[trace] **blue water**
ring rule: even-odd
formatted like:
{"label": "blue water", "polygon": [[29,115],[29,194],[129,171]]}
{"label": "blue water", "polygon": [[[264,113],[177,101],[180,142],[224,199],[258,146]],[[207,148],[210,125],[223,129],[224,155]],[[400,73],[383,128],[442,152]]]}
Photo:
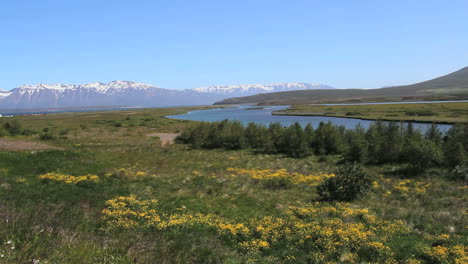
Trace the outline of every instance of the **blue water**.
{"label": "blue water", "polygon": [[[278,122],[285,126],[288,126],[297,122],[304,126],[310,123],[315,129],[319,124],[321,122],[326,122],[330,121],[336,125],[344,126],[347,128],[355,128],[359,123],[362,127],[367,129],[373,121],[350,118],[329,117],[319,116],[291,116],[271,115],[272,111],[283,110],[290,106],[265,106],[264,109],[252,110],[247,109],[255,106],[249,105],[236,106],[236,107],[205,110],[198,110],[179,115],[167,116],[169,118],[185,120],[205,121],[209,122],[220,121],[225,119],[241,121],[244,125],[253,122],[259,124],[268,125],[273,122]],[[424,131],[430,126],[430,124],[420,123],[413,123],[415,128]],[[438,126],[441,131],[447,131],[452,125],[439,124]]]}

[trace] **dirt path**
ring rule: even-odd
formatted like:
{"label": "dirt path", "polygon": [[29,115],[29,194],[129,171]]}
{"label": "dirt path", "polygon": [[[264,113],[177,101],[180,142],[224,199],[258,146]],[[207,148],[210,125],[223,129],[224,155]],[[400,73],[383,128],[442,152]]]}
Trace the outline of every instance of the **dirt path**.
{"label": "dirt path", "polygon": [[174,144],[175,138],[180,134],[176,133],[150,133],[152,134],[147,134],[147,136],[152,137],[159,137],[161,144],[163,147],[169,145]]}
{"label": "dirt path", "polygon": [[49,145],[42,143],[26,141],[17,140],[5,139],[0,139],[0,149],[5,150],[19,151],[24,150],[45,150],[49,149],[64,150],[61,148]]}

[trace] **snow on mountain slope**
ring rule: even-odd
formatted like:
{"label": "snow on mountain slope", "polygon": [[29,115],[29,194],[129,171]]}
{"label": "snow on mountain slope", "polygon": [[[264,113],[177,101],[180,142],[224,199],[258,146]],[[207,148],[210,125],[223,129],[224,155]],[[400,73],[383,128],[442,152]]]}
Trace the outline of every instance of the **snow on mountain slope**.
{"label": "snow on mountain slope", "polygon": [[7,92],[5,91],[0,91],[0,108],[45,108],[91,106],[173,106],[194,105],[211,104],[217,101],[228,98],[270,92],[311,89],[332,89],[332,87],[318,84],[296,83],[262,84],[221,86],[204,87],[192,89],[178,90],[164,89],[151,85],[142,83],[127,81],[114,81],[107,83],[96,82],[82,85],[62,84],[46,84],[24,85]]}
{"label": "snow on mountain slope", "polygon": [[319,89],[335,89],[332,87],[327,85],[307,83],[277,83],[273,84],[257,84],[235,85],[224,85],[214,86],[195,88],[192,90],[203,93],[215,94],[228,95],[231,97],[250,95],[261,93],[277,92],[284,91],[300,90]]}
{"label": "snow on mountain slope", "polygon": [[10,95],[11,93],[11,92],[3,90],[0,89],[0,99],[2,99]]}

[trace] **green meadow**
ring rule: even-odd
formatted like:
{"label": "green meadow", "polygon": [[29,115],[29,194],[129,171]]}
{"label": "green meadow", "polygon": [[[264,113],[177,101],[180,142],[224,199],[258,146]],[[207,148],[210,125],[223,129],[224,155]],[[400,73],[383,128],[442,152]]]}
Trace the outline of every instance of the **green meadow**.
{"label": "green meadow", "polygon": [[[372,178],[366,193],[348,201],[321,198],[317,190],[325,182],[341,175],[339,168],[343,168],[343,156],[339,154],[322,155],[315,153],[303,158],[293,158],[280,154],[258,152],[250,148],[234,150],[194,148],[187,144],[178,143],[161,145],[161,139],[149,135],[153,133],[181,133],[198,122],[169,119],[164,117],[197,109],[209,109],[211,106],[51,114],[42,116],[20,116],[0,120],[3,128],[8,121],[10,127],[2,132],[0,139],[20,143],[38,142],[59,148],[38,150],[0,150],[0,263],[467,263],[467,178],[453,178],[453,169],[442,166],[429,166],[423,171],[406,172],[407,163],[359,164],[360,172]],[[467,104],[443,104],[405,105],[399,109],[388,106],[294,106],[287,114],[318,112],[326,115],[371,118],[458,122],[467,121]],[[435,115],[407,115],[410,111],[419,109]],[[466,173],[466,167],[459,166],[458,175]],[[11,123],[19,129],[12,136]]]}

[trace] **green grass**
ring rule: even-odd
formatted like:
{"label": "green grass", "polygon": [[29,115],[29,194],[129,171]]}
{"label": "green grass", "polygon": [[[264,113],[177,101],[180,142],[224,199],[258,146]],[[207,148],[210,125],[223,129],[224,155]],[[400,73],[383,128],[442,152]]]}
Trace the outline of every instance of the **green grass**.
{"label": "green grass", "polygon": [[445,123],[463,123],[468,122],[468,103],[416,103],[414,104],[392,104],[370,105],[335,105],[331,106],[327,105],[294,105],[283,111],[278,111],[273,114],[286,115],[319,116],[347,117],[374,120],[380,119],[383,120],[406,121]]}
{"label": "green grass", "polygon": [[[198,108],[171,108],[116,111],[54,114],[42,116],[15,117],[23,127],[39,131],[45,128],[58,135],[62,130],[64,135],[44,142],[66,150],[30,151],[0,151],[0,255],[0,263],[30,263],[33,258],[49,263],[246,263],[255,259],[260,263],[287,263],[281,254],[295,254],[304,261],[308,249],[290,248],[289,243],[274,250],[247,251],[240,249],[235,242],[220,237],[213,230],[197,229],[144,230],[108,230],[102,218],[102,211],[106,206],[106,201],[115,197],[134,194],[143,199],[158,199],[161,210],[170,215],[184,209],[187,213],[213,214],[231,221],[242,222],[263,216],[281,217],[288,206],[303,206],[312,204],[318,197],[314,186],[294,185],[284,188],[270,188],[265,184],[243,177],[232,177],[227,168],[268,169],[281,169],[304,174],[333,171],[340,156],[323,157],[315,156],[303,159],[295,159],[274,155],[255,154],[251,151],[193,150],[179,144],[161,147],[158,139],[145,136],[153,132],[179,132],[192,122],[168,119],[163,116],[184,112]],[[432,169],[423,175],[412,175],[413,181],[431,184],[425,192],[395,192],[394,185],[405,179],[398,175],[397,165],[366,167],[369,172],[379,176],[379,186],[366,197],[350,204],[355,208],[365,208],[383,220],[401,220],[410,231],[403,236],[394,237],[388,244],[400,260],[413,258],[430,263],[420,247],[431,247],[436,235],[450,234],[448,245],[466,243],[466,189],[462,183],[446,180],[446,170]],[[49,172],[75,175],[96,174],[102,179],[99,183],[80,186],[39,180],[36,176]],[[124,177],[107,178],[103,176],[119,168],[129,168],[158,176],[132,179]],[[39,134],[15,139],[39,141]],[[460,105],[457,113],[466,114]],[[351,108],[343,113],[355,111]]]}

